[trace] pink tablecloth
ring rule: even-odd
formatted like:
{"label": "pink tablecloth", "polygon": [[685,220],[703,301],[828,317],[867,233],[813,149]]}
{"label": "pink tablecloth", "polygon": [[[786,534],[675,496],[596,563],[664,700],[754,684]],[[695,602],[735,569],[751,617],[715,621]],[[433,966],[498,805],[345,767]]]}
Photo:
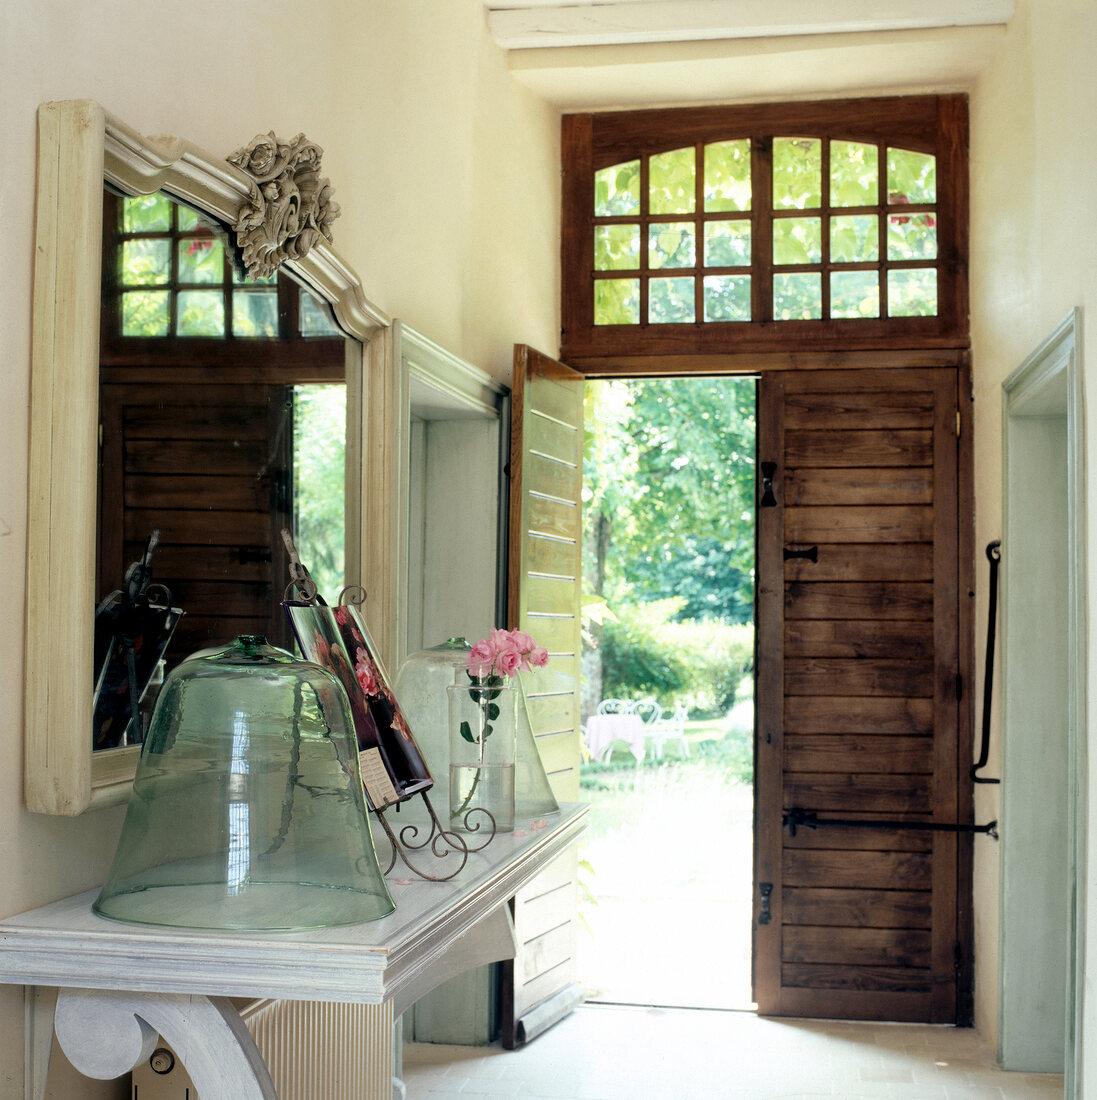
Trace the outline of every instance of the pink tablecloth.
{"label": "pink tablecloth", "polygon": [[616,741],[624,741],[638,762],[642,762],[646,752],[646,731],[643,721],[638,714],[606,714],[590,716],[586,724],[586,738],[587,746],[595,760],[602,760],[610,746]]}

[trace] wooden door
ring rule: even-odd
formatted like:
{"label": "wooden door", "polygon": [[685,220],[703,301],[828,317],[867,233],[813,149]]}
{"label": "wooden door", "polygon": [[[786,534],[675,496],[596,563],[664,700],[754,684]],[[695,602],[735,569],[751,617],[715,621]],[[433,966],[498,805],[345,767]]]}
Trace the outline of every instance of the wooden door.
{"label": "wooden door", "polygon": [[943,369],[778,372],[762,376],[757,456],[764,477],[758,515],[758,721],[756,767],[755,997],[761,1014],[953,1023],[957,1012],[958,846],[956,833],[872,827],[790,827],[787,815],[798,810],[825,820],[955,823],[958,812],[957,746],[959,675],[956,371]]}
{"label": "wooden door", "polygon": [[[553,792],[559,801],[576,801],[579,791],[580,580],[582,543],[581,506],[584,376],[530,348],[520,345],[515,348],[510,459],[508,594],[508,626],[525,630],[550,651],[549,665],[530,679],[529,712],[531,725]],[[564,853],[522,890],[513,906],[518,955],[504,966],[502,1035],[505,1047],[523,1041],[521,1022],[532,1009],[545,1005],[551,1020],[553,1003],[565,1014],[576,1001],[574,954],[575,949],[577,855],[574,847]]]}
{"label": "wooden door", "polygon": [[120,383],[101,386],[102,444],[99,583],[100,596],[120,586],[128,565],[140,557],[154,528],[161,533],[152,561],[154,580],[170,588],[173,603],[184,611],[166,655],[171,667],[197,649],[224,644],[243,633],[267,635],[275,645],[292,645],[292,637],[280,605],[288,574],[280,529],[292,526],[292,388],[284,385],[175,385]]}

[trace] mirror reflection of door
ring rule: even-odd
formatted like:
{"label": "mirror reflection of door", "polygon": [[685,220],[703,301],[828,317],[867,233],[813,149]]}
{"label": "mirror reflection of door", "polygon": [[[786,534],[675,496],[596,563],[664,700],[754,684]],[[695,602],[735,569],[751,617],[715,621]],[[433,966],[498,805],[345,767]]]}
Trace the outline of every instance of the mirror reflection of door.
{"label": "mirror reflection of door", "polygon": [[[280,604],[289,575],[281,528],[294,530],[302,557],[328,599],[334,600],[343,582],[345,443],[345,341],[325,306],[285,275],[259,280],[246,279],[234,265],[231,242],[222,227],[161,193],[133,198],[105,192],[103,286],[100,350],[100,427],[97,600],[122,587],[129,565],[141,558],[154,531],[160,533],[151,560],[153,582],[169,591],[171,605],[184,611],[163,655],[168,669],[196,650],[227,643],[240,634],[262,634],[275,644],[292,649],[292,638]],[[140,729],[97,726],[98,749],[140,739]],[[157,677],[147,692],[138,674],[146,717]]]}

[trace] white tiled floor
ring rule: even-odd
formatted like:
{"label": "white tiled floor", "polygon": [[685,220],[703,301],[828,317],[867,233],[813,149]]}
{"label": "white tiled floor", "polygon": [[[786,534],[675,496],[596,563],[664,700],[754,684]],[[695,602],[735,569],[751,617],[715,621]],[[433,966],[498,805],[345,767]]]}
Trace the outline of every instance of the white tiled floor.
{"label": "white tiled floor", "polygon": [[404,1078],[408,1100],[494,1100],[537,1097],[570,1100],[874,1100],[1062,1100],[1062,1076],[1006,1073],[995,1067],[992,1049],[973,1030],[913,1025],[847,1023],[762,1019],[751,1013],[586,1004],[527,1046],[516,1051],[409,1043],[404,1047]]}

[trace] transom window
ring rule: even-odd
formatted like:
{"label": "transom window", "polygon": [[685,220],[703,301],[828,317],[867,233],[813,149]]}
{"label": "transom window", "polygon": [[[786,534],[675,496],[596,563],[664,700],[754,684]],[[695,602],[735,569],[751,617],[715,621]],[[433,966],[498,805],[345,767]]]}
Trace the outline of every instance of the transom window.
{"label": "transom window", "polygon": [[960,97],[915,97],[759,108],[713,108],[565,117],[564,283],[564,353],[571,356],[608,351],[686,351],[803,338],[869,345],[966,332],[966,279],[959,259],[966,221],[966,105]]}

